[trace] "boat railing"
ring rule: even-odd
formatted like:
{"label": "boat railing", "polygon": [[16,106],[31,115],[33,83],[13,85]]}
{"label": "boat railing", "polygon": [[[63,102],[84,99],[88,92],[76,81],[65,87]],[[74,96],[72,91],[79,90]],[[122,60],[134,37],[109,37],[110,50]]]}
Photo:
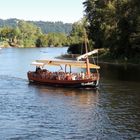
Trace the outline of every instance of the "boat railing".
{"label": "boat railing", "polygon": [[76,73],[62,72],[64,71],[53,72],[46,70],[37,70],[39,71],[29,72],[29,73],[32,77],[45,79],[56,80],[83,80],[90,79],[94,80],[98,79],[98,74],[96,73],[95,72],[90,74],[90,76],[89,76],[85,73],[84,72]]}

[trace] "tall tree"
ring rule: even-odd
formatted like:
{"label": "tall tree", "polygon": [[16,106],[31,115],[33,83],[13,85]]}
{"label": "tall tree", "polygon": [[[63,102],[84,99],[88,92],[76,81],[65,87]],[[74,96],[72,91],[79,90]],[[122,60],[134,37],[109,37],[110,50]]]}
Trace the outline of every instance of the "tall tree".
{"label": "tall tree", "polygon": [[[95,42],[95,46],[98,48],[102,47],[106,47],[110,48],[110,53],[115,57],[125,57],[127,58],[132,57],[136,54],[134,53],[136,48],[137,48],[138,50],[138,45],[133,45],[136,40],[138,40],[139,36],[139,17],[140,13],[139,9],[140,5],[140,1],[138,0],[90,0],[86,0],[84,3],[86,15],[89,25],[88,30],[89,28],[89,37]],[[137,46],[137,47],[133,47],[136,46]]]}
{"label": "tall tree", "polygon": [[21,44],[22,46],[22,43],[24,47],[30,47],[28,46],[32,47],[30,46],[34,47],[36,44],[36,40],[38,37],[39,35],[40,37],[41,31],[36,25],[35,25],[31,23],[24,21],[19,21],[18,26],[19,29],[21,33],[20,34],[20,40],[22,41]]}
{"label": "tall tree", "polygon": [[72,26],[72,30],[69,36],[69,40],[70,46],[68,49],[68,53],[70,53],[79,54],[84,53],[85,50],[83,49],[84,41],[84,35],[86,23],[86,19],[84,17],[83,19],[77,22],[75,22]]}

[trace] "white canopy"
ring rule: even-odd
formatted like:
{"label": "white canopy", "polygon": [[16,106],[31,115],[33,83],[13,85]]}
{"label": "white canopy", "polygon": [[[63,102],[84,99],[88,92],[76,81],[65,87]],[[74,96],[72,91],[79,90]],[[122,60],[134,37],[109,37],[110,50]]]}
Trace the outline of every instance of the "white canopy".
{"label": "white canopy", "polygon": [[[87,66],[86,62],[84,61],[77,61],[67,60],[53,59],[44,59],[42,60],[37,60],[34,62],[32,62],[32,65],[40,66],[44,67],[42,66],[49,65],[56,65],[54,66],[68,65],[73,67],[77,67],[86,68]],[[100,69],[100,66],[93,64],[89,63],[89,67],[91,68]]]}
{"label": "white canopy", "polygon": [[90,55],[98,53],[98,49],[96,49],[92,51],[79,56],[77,58],[78,61],[83,58],[87,58],[87,56],[91,56]]}

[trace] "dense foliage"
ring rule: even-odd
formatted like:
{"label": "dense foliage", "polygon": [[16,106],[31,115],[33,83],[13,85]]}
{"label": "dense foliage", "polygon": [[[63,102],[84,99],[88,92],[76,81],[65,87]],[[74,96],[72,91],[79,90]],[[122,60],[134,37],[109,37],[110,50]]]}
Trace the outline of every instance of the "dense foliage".
{"label": "dense foliage", "polygon": [[[70,23],[57,22],[53,22],[37,21],[28,21],[28,22],[37,26],[41,29],[43,33],[47,33],[46,34],[51,32],[58,33],[63,33],[68,34],[70,33],[72,28],[72,24]],[[6,20],[0,19],[0,27],[9,26],[7,27],[12,27],[14,28],[18,26],[18,22],[22,20],[11,18],[13,19],[8,19]]]}
{"label": "dense foliage", "polygon": [[69,34],[70,33],[72,28],[72,24],[70,23],[56,22],[51,22],[37,21],[30,21],[30,22],[35,24],[37,26],[41,28],[42,32],[47,34],[48,33],[52,32],[57,33],[62,33]]}
{"label": "dense foliage", "polygon": [[[82,20],[74,23],[72,26],[71,32],[67,33],[59,32],[59,25],[57,27],[57,31],[53,32],[54,31],[51,31],[48,33],[47,34],[43,32],[41,28],[34,23],[32,22],[23,21],[19,20],[17,21],[15,18],[16,22],[16,25],[9,23],[14,26],[11,26],[9,25],[1,27],[0,30],[0,46],[7,47],[5,46],[22,47],[42,47],[61,46],[70,46],[68,50],[69,53],[82,53],[86,50],[83,50],[81,46],[83,46],[84,38],[84,31],[83,29],[85,25],[85,19]],[[59,22],[59,24],[63,24],[60,22]]]}
{"label": "dense foliage", "polygon": [[79,21],[77,22],[76,22],[73,24],[71,33],[69,37],[69,41],[70,45],[69,43],[68,53],[79,54],[80,54],[84,51],[82,49],[83,43],[83,41],[84,37],[83,39],[84,34],[83,30],[84,26],[83,21]]}
{"label": "dense foliage", "polygon": [[6,47],[10,46],[17,47],[36,47],[59,46],[65,46],[69,44],[68,42],[68,38],[66,33],[56,32],[51,32],[47,34],[43,33],[40,27],[37,26],[31,22],[23,21],[17,21],[17,25],[12,27],[10,26],[5,26],[1,28],[0,29],[0,46]]}
{"label": "dense foliage", "polygon": [[126,60],[133,57],[137,57],[136,58],[140,56],[140,5],[140,1],[138,0],[86,0],[84,3],[86,16],[88,23],[88,34],[90,39],[95,43],[94,47],[99,48],[105,47],[110,49],[109,55],[114,58],[122,58]]}

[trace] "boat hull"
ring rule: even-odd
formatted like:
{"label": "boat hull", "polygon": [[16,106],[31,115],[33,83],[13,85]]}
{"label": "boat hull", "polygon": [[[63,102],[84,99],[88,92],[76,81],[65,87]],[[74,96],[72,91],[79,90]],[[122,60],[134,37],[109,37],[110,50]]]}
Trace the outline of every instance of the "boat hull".
{"label": "boat hull", "polygon": [[27,74],[29,82],[34,83],[47,85],[52,86],[56,86],[71,87],[89,87],[94,88],[98,87],[98,81],[97,79],[93,80],[94,79],[89,79],[73,80],[64,80],[48,79],[37,76],[33,76],[31,72],[28,72]]}

